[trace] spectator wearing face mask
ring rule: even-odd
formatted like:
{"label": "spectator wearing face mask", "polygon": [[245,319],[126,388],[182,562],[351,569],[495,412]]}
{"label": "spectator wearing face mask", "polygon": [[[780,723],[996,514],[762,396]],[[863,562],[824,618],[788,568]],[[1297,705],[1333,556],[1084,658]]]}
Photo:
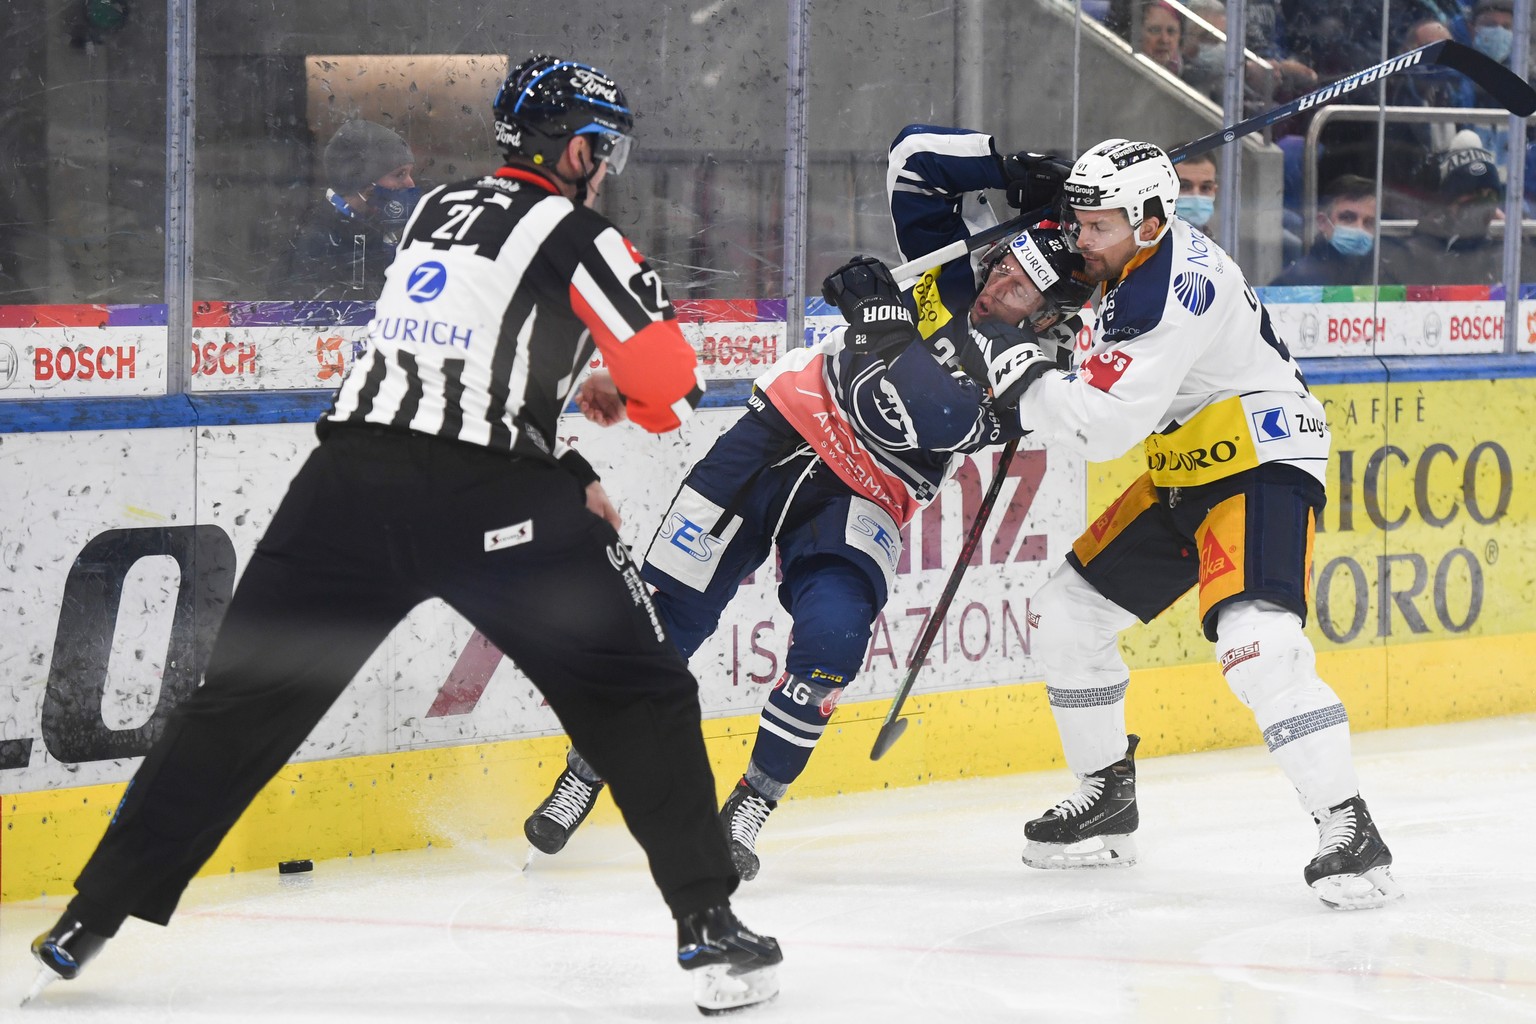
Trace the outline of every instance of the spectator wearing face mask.
{"label": "spectator wearing face mask", "polygon": [[375,122],[360,119],[346,122],[329,141],[323,154],[327,188],[274,266],[269,297],[280,299],[373,300],[378,297],[404,227],[422,192],[413,178],[415,158],[407,143],[391,129]]}
{"label": "spectator wearing face mask", "polygon": [[[1492,153],[1476,145],[1450,149],[1435,156],[1440,181],[1437,201],[1429,205],[1399,252],[1383,253],[1382,279],[1404,284],[1495,284],[1503,279],[1503,241],[1492,234],[1491,225],[1497,215],[1504,191]],[[1527,240],[1521,259],[1524,267],[1536,266],[1536,245]]]}
{"label": "spectator wearing face mask", "polygon": [[1357,175],[1342,175],[1327,184],[1316,217],[1317,235],[1309,251],[1286,269],[1270,283],[1276,286],[1307,285],[1365,285],[1371,282],[1377,215],[1376,189],[1373,181]]}
{"label": "spectator wearing face mask", "polygon": [[1474,8],[1469,28],[1472,46],[1494,61],[1508,66],[1513,48],[1513,0],[1480,0]]}
{"label": "spectator wearing face mask", "polygon": [[1191,157],[1175,165],[1180,187],[1176,203],[1176,213],[1180,218],[1207,235],[1211,234],[1213,230],[1210,226],[1213,218],[1218,187],[1214,157],[1207,153]]}
{"label": "spectator wearing face mask", "polygon": [[[1479,0],[1473,10],[1468,28],[1471,45],[1490,59],[1507,67],[1511,66],[1514,38],[1513,0]],[[1507,171],[1509,131],[1506,125],[1479,124],[1471,126],[1480,140],[1480,144],[1495,155],[1495,162],[1502,174]],[[1501,104],[1480,87],[1472,85],[1474,106],[1497,109]]]}

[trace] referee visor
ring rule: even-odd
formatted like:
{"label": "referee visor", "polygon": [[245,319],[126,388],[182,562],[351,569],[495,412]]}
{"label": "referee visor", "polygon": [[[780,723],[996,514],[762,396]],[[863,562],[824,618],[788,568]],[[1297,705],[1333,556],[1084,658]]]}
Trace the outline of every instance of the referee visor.
{"label": "referee visor", "polygon": [[632,137],[594,124],[578,130],[575,134],[588,136],[592,146],[594,159],[608,163],[608,174],[616,175],[621,174],[627,164],[632,144]]}

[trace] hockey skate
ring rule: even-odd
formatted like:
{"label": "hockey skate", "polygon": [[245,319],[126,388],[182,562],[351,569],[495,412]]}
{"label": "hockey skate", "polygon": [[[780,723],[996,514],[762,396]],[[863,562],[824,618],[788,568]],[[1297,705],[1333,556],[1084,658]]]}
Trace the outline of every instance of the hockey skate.
{"label": "hockey skate", "polygon": [[66,913],[51,930],[36,937],[31,945],[31,952],[43,967],[31,989],[21,1002],[23,1006],[34,998],[49,984],[55,980],[73,980],[87,962],[96,956],[106,943],[107,938],[87,930],[79,920]]}
{"label": "hockey skate", "polygon": [[1137,849],[1132,835],[1139,823],[1135,794],[1135,774],[1134,753],[1140,738],[1130,734],[1125,758],[1099,771],[1083,776],[1078,790],[1040,817],[1025,823],[1027,844],[1022,857],[1026,865],[1042,869],[1101,867],[1129,867],[1136,863]]}
{"label": "hockey skate", "polygon": [[678,962],[683,969],[694,974],[695,1001],[701,1013],[708,1016],[719,1015],[771,1000],[779,991],[776,967],[782,960],[782,954],[775,938],[754,934],[736,918],[728,906],[721,905],[686,916],[678,921]]}
{"label": "hockey skate", "polygon": [[743,777],[737,784],[720,812],[721,821],[729,840],[732,860],[742,880],[747,881],[756,877],[760,868],[760,860],[755,851],[755,842],[761,828],[777,805],[777,801],[762,796]]}
{"label": "hockey skate", "polygon": [[535,849],[545,854],[556,854],[562,850],[572,834],[591,812],[604,783],[588,783],[567,767],[560,774],[551,793],[525,821],[525,836]]}
{"label": "hockey skate", "polygon": [[1390,874],[1392,856],[1376,828],[1362,799],[1356,796],[1313,816],[1319,832],[1319,847],[1316,855],[1303,871],[1305,880],[1323,902],[1334,909],[1346,910],[1375,908],[1400,897],[1404,894]]}

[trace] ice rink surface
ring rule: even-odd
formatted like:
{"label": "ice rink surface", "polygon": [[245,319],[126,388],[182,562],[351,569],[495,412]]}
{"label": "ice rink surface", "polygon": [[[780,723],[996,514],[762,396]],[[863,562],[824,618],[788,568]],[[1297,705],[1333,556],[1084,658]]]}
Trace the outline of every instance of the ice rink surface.
{"label": "ice rink surface", "polygon": [[[728,1018],[745,1022],[1218,1022],[1536,1022],[1536,715],[1356,735],[1355,750],[1364,794],[1395,856],[1395,873],[1407,897],[1383,909],[1345,913],[1324,908],[1300,880],[1315,846],[1315,832],[1274,763],[1258,748],[1149,759],[1139,765],[1141,864],[1125,870],[1037,871],[1021,865],[1022,824],[1071,790],[1065,770],[783,803],[762,833],[763,872],[734,901],[749,926],[777,935],[787,951],[778,1001]],[[37,973],[25,946],[56,917],[61,900],[0,906],[0,1020],[25,1022],[448,1021],[604,1022],[697,1020],[687,977],[673,965],[672,926],[627,832],[607,825],[582,830],[563,853],[523,869],[527,845],[513,841],[319,863],[310,875],[280,876],[273,870],[197,880],[168,930],[131,920],[76,982],[54,984],[23,1011],[15,1008]]]}

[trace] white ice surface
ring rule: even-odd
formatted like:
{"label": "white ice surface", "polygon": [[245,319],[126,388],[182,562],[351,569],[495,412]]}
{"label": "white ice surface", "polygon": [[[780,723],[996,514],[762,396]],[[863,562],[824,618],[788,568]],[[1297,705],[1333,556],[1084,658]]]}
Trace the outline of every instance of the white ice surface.
{"label": "white ice surface", "polygon": [[[1131,869],[1039,872],[1021,865],[1022,824],[1072,788],[1063,771],[783,803],[762,833],[763,872],[734,901],[747,924],[778,936],[787,950],[778,1001],[731,1018],[745,1022],[1217,1022],[1536,1022],[1536,715],[1357,735],[1354,748],[1365,796],[1396,858],[1395,874],[1408,896],[1383,910],[1330,912],[1302,885],[1301,870],[1315,848],[1315,832],[1274,764],[1260,748],[1143,760],[1140,766],[1141,864]],[[584,829],[563,853],[522,870],[527,848],[521,841],[318,863],[307,876],[257,872],[195,881],[168,930],[131,920],[77,981],[55,983],[24,1011],[15,1008],[36,974],[26,943],[54,920],[62,900],[0,906],[0,1020],[21,1022],[646,1021],[696,1021],[687,977],[672,964],[672,926],[628,834],[613,826]]]}

